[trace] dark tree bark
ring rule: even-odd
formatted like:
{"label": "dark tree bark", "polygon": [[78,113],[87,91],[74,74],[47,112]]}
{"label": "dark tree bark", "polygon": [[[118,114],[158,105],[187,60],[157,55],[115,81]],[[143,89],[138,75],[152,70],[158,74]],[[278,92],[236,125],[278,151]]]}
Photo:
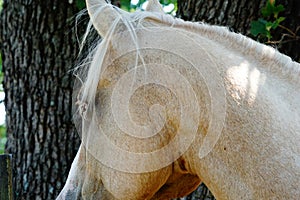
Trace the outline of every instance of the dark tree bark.
{"label": "dark tree bark", "polygon": [[[245,35],[250,36],[250,27],[251,21],[256,20],[261,16],[262,18],[260,10],[266,4],[266,0],[257,1],[241,0],[185,0],[178,0],[178,9],[177,16],[185,20],[194,21],[202,21],[210,24],[226,26],[234,31]],[[295,32],[300,25],[300,2],[297,0],[277,0],[275,4],[283,4],[286,10],[280,14],[287,18],[282,24]],[[289,42],[279,44],[275,46],[278,50],[299,62],[300,60],[300,41],[299,40],[292,40]],[[274,36],[273,41],[280,40],[282,33],[287,33],[287,31],[277,28],[273,34]],[[290,38],[286,38],[285,42],[291,39]],[[297,34],[300,36],[300,29]]]}
{"label": "dark tree bark", "polygon": [[78,137],[72,121],[72,97],[73,77],[69,70],[74,66],[78,47],[74,28],[75,16],[78,11],[74,1],[62,0],[18,0],[12,1],[4,0],[3,8],[0,18],[0,36],[1,52],[3,60],[4,84],[7,127],[7,140],[6,152],[12,153],[14,161],[14,179],[15,199],[55,199],[64,184],[72,161],[76,153],[79,143]]}
{"label": "dark tree bark", "polygon": [[[266,4],[266,0],[257,1],[241,0],[178,0],[178,6],[177,17],[190,21],[200,21],[214,25],[220,25],[229,27],[230,30],[250,36],[250,27],[251,21],[256,20],[261,16],[262,18],[260,10]],[[300,1],[296,0],[276,0],[277,4],[283,4],[286,9],[281,15],[287,18],[282,24],[295,32],[300,25]],[[289,56],[296,61],[300,62],[300,40],[293,40],[289,42],[279,44],[276,48],[283,53]],[[198,189],[187,197],[181,199],[186,200],[194,200],[198,199],[205,200],[215,199],[203,183]],[[273,33],[274,37],[273,40],[280,40],[282,33],[286,33],[287,31],[279,29]],[[300,36],[300,29],[298,32],[298,36]]]}
{"label": "dark tree bark", "polygon": [[[291,30],[295,33],[296,33],[297,39],[289,38],[287,37],[283,40],[286,41],[278,45],[278,50],[294,59],[295,61],[300,62],[300,1],[298,0],[277,0],[276,2],[280,3],[284,5],[286,9],[282,14],[282,16],[286,17],[286,21],[283,21],[283,25]],[[274,33],[275,38],[273,39],[278,40],[280,40],[282,36],[283,33],[287,33],[287,31],[285,30],[280,29]]]}
{"label": "dark tree bark", "polygon": [[252,20],[256,20],[259,13],[260,8],[264,7],[265,1],[260,1],[238,0],[211,0],[207,1],[203,0],[189,0],[185,1],[178,1],[178,9],[177,16],[185,20],[194,21],[202,21],[210,24],[217,25],[227,26],[233,30],[247,35],[250,33],[250,24]]}

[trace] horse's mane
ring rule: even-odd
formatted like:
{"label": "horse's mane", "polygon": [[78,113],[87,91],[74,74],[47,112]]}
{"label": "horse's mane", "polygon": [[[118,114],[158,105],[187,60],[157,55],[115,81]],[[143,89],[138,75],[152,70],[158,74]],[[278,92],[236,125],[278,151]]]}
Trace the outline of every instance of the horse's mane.
{"label": "horse's mane", "polygon": [[[225,27],[210,25],[204,23],[190,22],[179,19],[172,16],[157,12],[140,11],[133,13],[128,13],[115,6],[109,4],[106,6],[113,6],[119,15],[115,22],[111,26],[110,30],[102,39],[95,41],[92,45],[86,58],[74,71],[79,73],[78,77],[82,84],[83,88],[81,92],[82,97],[80,101],[85,102],[89,105],[94,103],[97,87],[100,77],[101,66],[104,58],[105,53],[108,49],[110,40],[114,37],[111,36],[121,30],[127,29],[131,35],[132,41],[136,46],[136,51],[139,52],[138,44],[134,27],[137,25],[142,28],[144,23],[149,23],[155,26],[159,24],[166,27],[174,28],[195,33],[239,52],[246,57],[252,56],[257,62],[266,63],[272,63],[271,70],[283,74],[289,78],[294,80],[299,81],[300,77],[300,64],[291,60],[291,58],[279,52],[275,49],[255,41],[241,34],[239,34],[229,31],[229,29]],[[88,40],[89,33],[92,32],[92,23],[90,22],[83,38],[82,45]],[[124,24],[120,30],[117,26],[121,24]]]}
{"label": "horse's mane", "polygon": [[[206,23],[189,22],[172,16],[159,13],[142,11],[133,13],[129,15],[121,9],[114,7],[119,13],[123,22],[130,24],[130,28],[132,28],[134,23],[140,23],[148,19],[158,22],[163,25],[186,30],[199,34],[217,42],[221,44],[226,44],[226,47],[234,48],[245,55],[251,55],[264,61],[271,61],[278,64],[279,68],[278,70],[282,71],[286,74],[287,72],[294,76],[300,76],[300,67],[299,63],[292,61],[291,58],[281,53],[277,50],[269,46],[257,42],[252,39],[240,34],[231,31],[226,27],[204,24]],[[91,24],[90,22],[86,35],[90,31]],[[98,48],[99,45],[96,45],[95,48]],[[91,52],[95,52],[94,48]],[[84,41],[86,39],[85,35]]]}
{"label": "horse's mane", "polygon": [[224,46],[234,49],[239,52],[246,56],[252,56],[262,62],[271,62],[275,64],[275,65],[270,66],[275,68],[275,70],[282,74],[289,75],[291,79],[295,79],[299,81],[300,77],[300,64],[294,61],[289,57],[281,53],[276,49],[271,47],[255,41],[252,39],[241,34],[236,33],[231,31],[226,27],[214,25],[210,25],[205,23],[199,22],[201,23],[185,21],[181,19],[173,17],[169,15],[157,15],[152,19],[161,21],[161,23],[169,24],[169,26],[190,31],[210,39],[220,44],[224,44]]}

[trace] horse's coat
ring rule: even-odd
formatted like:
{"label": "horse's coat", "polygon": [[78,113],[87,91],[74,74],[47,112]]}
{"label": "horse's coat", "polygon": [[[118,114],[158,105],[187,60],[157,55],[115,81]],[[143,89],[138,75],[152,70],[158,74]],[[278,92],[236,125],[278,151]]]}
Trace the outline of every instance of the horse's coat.
{"label": "horse's coat", "polygon": [[159,199],[168,199],[187,195],[203,181],[218,199],[298,199],[300,195],[299,185],[300,179],[300,65],[273,49],[221,27],[182,21],[162,13],[161,7],[156,0],[149,1],[148,11],[130,14],[115,8],[103,0],[87,0],[87,6],[93,24],[103,40],[94,52],[90,67],[83,74],[84,81],[77,102],[83,119],[78,121],[83,142],[73,163],[67,182],[58,199]]}

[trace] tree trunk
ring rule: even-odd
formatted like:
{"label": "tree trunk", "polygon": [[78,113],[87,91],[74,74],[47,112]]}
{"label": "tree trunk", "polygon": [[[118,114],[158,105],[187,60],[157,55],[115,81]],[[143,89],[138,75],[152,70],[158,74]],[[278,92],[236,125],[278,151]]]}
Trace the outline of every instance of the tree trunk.
{"label": "tree trunk", "polygon": [[[220,25],[229,27],[233,31],[249,36],[250,36],[250,27],[251,21],[256,20],[261,17],[261,8],[265,6],[266,0],[257,1],[241,0],[178,0],[178,6],[177,17],[190,21],[200,21],[214,25]],[[278,0],[276,4],[283,4],[286,9],[281,15],[287,18],[282,24],[295,32],[300,25],[300,2],[297,0]],[[295,41],[280,44],[276,47],[281,52],[286,54],[296,61],[300,62],[300,40]],[[197,190],[185,198],[181,198],[181,200],[191,200],[202,199],[209,200],[214,198],[203,183]],[[278,40],[282,37],[282,33],[287,33],[279,29],[274,32],[274,40]],[[300,29],[297,34],[300,36]]]}
{"label": "tree trunk", "polygon": [[[178,0],[178,7],[177,16],[185,20],[194,21],[202,21],[210,24],[226,26],[234,31],[245,35],[250,36],[250,27],[251,21],[256,20],[262,16],[260,10],[266,4],[266,0],[257,1],[241,0],[193,0],[186,0],[188,1]],[[286,10],[279,15],[287,18],[282,24],[295,32],[300,25],[300,2],[297,0],[277,0],[275,4],[283,4]],[[289,42],[280,44],[275,47],[276,48],[283,53],[289,56],[293,59],[299,62],[300,60],[300,41],[299,40],[293,40]],[[274,41],[278,40],[282,37],[282,33],[286,33],[288,31],[278,28],[273,33],[274,37],[272,38]],[[300,29],[298,32],[298,36],[300,36]]]}
{"label": "tree trunk", "polygon": [[[298,37],[297,41],[296,39],[286,38],[285,41],[277,46],[278,50],[283,53],[289,56],[294,60],[298,62],[300,62],[300,14],[300,1],[298,0],[279,0],[275,1],[285,6],[286,10],[280,15],[286,17],[286,19],[282,24],[286,27],[295,32]],[[274,34],[274,40],[280,40],[282,36],[283,33],[288,33],[287,31],[282,29],[278,29]]]}
{"label": "tree trunk", "polygon": [[70,166],[78,148],[79,140],[72,121],[72,98],[73,76],[69,70],[73,67],[78,48],[74,26],[74,17],[78,10],[74,2],[69,0],[53,0],[49,1],[37,0],[18,0],[12,1],[4,0],[3,8],[0,18],[0,36],[1,52],[3,60],[4,84],[5,97],[7,134],[8,139],[6,148],[6,152],[11,153],[13,157],[15,199],[55,199],[65,182]]}

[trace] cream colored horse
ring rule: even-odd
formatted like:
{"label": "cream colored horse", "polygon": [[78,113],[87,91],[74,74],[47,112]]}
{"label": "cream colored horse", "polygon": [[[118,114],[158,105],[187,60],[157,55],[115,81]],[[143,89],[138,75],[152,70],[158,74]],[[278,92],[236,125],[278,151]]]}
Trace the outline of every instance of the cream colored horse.
{"label": "cream colored horse", "polygon": [[196,189],[200,182],[204,182],[217,199],[299,199],[300,195],[300,65],[273,49],[221,27],[183,21],[164,14],[157,0],[150,0],[146,11],[129,14],[101,0],[87,0],[87,6],[93,25],[104,40],[91,52],[90,66],[83,70],[83,81],[77,102],[82,119],[75,119],[82,137],[82,144],[73,163],[66,183],[58,199],[111,199],[128,200],[167,199],[184,196]]}

